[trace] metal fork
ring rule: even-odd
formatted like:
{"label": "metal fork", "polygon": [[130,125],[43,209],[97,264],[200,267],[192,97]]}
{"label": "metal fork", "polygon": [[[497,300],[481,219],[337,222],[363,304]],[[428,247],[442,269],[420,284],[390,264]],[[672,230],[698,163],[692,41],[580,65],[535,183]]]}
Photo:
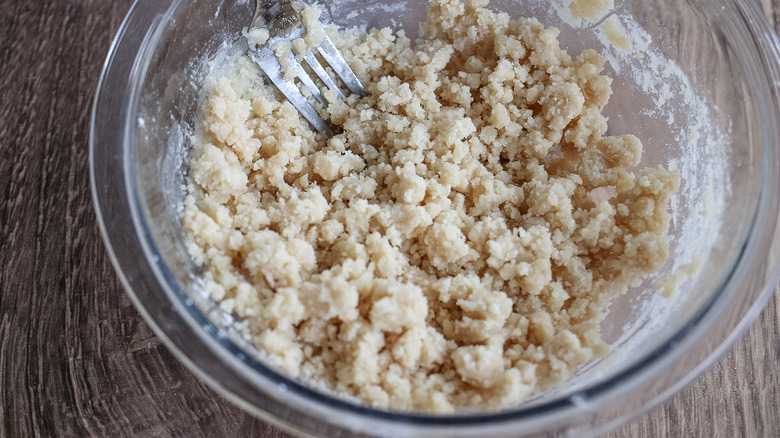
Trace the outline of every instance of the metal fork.
{"label": "metal fork", "polygon": [[[269,30],[269,40],[260,46],[249,41],[250,55],[272,82],[316,130],[330,137],[334,135],[329,125],[320,116],[316,110],[301,92],[293,80],[289,81],[285,80],[280,64],[273,50],[275,44],[282,41],[290,41],[303,36],[305,27],[301,21],[300,14],[293,6],[293,0],[257,0],[257,7],[250,29],[263,28]],[[322,32],[325,38],[314,48],[322,57],[351,92],[365,97],[365,89],[329,37]],[[345,97],[342,91],[317,58],[313,50],[308,50],[302,55],[305,62],[326,87],[334,91],[339,98]],[[295,72],[298,79],[321,105],[328,106],[320,90],[293,53],[290,53],[288,63]],[[321,31],[321,25],[317,23],[320,28],[315,31]]]}

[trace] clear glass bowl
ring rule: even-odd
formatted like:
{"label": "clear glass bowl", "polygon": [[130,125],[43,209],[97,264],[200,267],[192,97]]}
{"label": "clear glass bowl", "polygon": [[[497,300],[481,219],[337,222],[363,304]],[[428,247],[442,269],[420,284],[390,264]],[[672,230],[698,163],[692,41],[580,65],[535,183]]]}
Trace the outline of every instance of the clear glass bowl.
{"label": "clear glass bowl", "polygon": [[[608,72],[614,79],[614,95],[606,109],[612,133],[634,133],[646,143],[642,166],[664,165],[682,170],[683,184],[673,206],[671,258],[662,271],[616,301],[602,329],[612,348],[608,356],[583,366],[570,383],[541,393],[514,409],[493,413],[468,413],[439,417],[382,411],[348,403],[284,377],[258,359],[256,351],[231,328],[232,318],[217,308],[200,287],[200,269],[189,257],[179,216],[187,169],[188,141],[196,115],[199,86],[207,70],[207,62],[226,44],[241,43],[240,31],[249,22],[255,2],[209,0],[136,2],[119,30],[104,67],[92,116],[90,155],[94,200],[102,232],[115,266],[136,306],[159,336],[199,376],[247,411],[299,432],[318,435],[457,436],[533,436],[551,432],[585,436],[603,432],[661,403],[714,363],[759,315],[778,279],[780,188],[780,129],[778,41],[755,1],[693,0],[682,2],[651,0],[617,2],[620,22],[641,28],[634,35],[634,48],[648,44],[643,56],[627,55],[610,46],[599,29],[576,23],[571,26],[565,0],[496,0],[489,6],[514,16],[532,16],[561,29],[561,45],[573,55],[588,47],[602,51],[610,57]],[[375,1],[345,0],[330,3],[325,13],[336,24],[403,27],[414,36],[426,6],[417,0]],[[702,261],[699,272],[683,284],[674,299],[663,299],[655,283],[689,263],[695,255]]]}

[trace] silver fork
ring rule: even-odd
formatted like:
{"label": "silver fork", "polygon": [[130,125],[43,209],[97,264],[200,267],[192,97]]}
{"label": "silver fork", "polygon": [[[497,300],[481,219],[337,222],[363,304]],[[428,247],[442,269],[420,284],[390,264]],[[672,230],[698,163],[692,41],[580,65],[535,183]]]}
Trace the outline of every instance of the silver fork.
{"label": "silver fork", "polygon": [[[260,46],[249,41],[250,55],[272,82],[316,130],[330,137],[334,135],[329,125],[320,116],[316,110],[301,92],[294,82],[285,80],[280,64],[273,50],[275,44],[282,41],[290,41],[303,36],[305,27],[301,21],[299,13],[293,6],[293,0],[257,0],[256,11],[249,30],[259,27],[269,29],[269,40]],[[364,87],[349,66],[330,38],[322,32],[325,36],[315,49],[329,65],[350,91],[361,96],[365,96]],[[308,50],[302,55],[305,62],[326,87],[334,91],[339,98],[345,97],[342,91],[317,58],[313,50]],[[296,76],[322,106],[328,105],[321,91],[292,52],[288,61]],[[321,31],[321,25],[317,23],[320,28],[315,30]]]}

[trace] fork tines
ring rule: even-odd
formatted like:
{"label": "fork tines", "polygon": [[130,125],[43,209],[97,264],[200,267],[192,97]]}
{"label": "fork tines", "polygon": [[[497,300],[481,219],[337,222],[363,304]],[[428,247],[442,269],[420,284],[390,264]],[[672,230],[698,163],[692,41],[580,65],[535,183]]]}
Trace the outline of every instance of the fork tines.
{"label": "fork tines", "polygon": [[[282,38],[273,38],[263,45],[253,47],[250,43],[250,54],[270,80],[316,130],[325,134],[330,138],[334,135],[328,123],[322,119],[317,111],[301,92],[293,80],[285,80],[282,68],[273,50],[273,45],[281,41],[289,41],[302,34],[302,29],[292,35]],[[331,40],[321,28],[317,30],[325,37],[313,49],[305,51],[302,57],[304,61],[321,82],[329,89],[334,91],[338,98],[345,98],[344,93],[317,58],[317,53],[322,57],[350,91],[360,96],[364,96],[365,92],[361,83]],[[301,83],[323,107],[327,107],[327,102],[318,86],[292,52],[287,60],[296,77]]]}

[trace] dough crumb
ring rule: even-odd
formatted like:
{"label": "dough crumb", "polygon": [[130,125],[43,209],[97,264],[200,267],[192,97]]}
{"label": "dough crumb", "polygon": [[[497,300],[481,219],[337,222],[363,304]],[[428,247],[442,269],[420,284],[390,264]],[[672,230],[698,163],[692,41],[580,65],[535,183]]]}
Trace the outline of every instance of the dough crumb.
{"label": "dough crumb", "polygon": [[664,298],[670,298],[674,296],[678,290],[680,285],[688,279],[697,273],[701,266],[702,261],[698,255],[694,255],[689,263],[683,266],[674,274],[659,281],[658,288]]}
{"label": "dough crumb", "polygon": [[264,44],[268,41],[270,36],[268,29],[255,27],[249,30],[245,29],[242,32],[243,36],[248,40],[248,42],[259,46]]}
{"label": "dough crumb", "polygon": [[569,4],[569,8],[574,18],[585,18],[595,20],[599,18],[614,8],[614,0],[574,0]]}
{"label": "dough crumb", "polygon": [[600,26],[601,29],[605,34],[607,38],[614,47],[626,52],[630,52],[632,48],[632,38],[624,30],[618,19],[614,14],[606,19],[604,21]]}

